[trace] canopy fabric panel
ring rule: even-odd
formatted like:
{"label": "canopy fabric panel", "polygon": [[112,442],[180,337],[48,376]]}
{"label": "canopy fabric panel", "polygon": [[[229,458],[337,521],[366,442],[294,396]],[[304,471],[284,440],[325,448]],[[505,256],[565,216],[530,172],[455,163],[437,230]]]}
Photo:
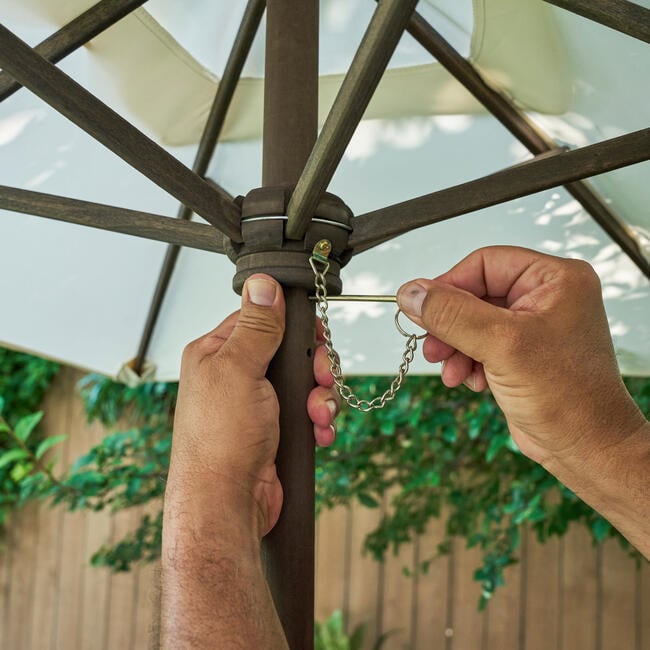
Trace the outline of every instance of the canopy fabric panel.
{"label": "canopy fabric panel", "polygon": [[[228,52],[241,11],[240,4],[197,1],[181,20],[173,0],[152,0],[94,39],[88,46],[96,71],[89,89],[119,111],[127,111],[159,141],[175,146],[198,141],[218,85],[220,70],[210,69],[192,55],[154,16],[159,15],[172,30],[173,17],[182,21],[182,39],[196,51],[203,52],[210,48]],[[546,113],[564,112],[571,83],[565,73],[565,52],[551,7],[537,0],[473,0],[473,10],[453,16],[457,31],[471,35],[471,59],[487,75],[516,98],[525,108]],[[406,34],[366,113],[367,119],[418,115],[479,113],[484,109],[437,63],[413,65],[415,50],[424,62],[431,58]],[[344,25],[330,16],[343,10],[339,1],[329,0],[322,4],[321,61],[340,60],[342,47],[352,53],[361,37],[375,4],[366,0],[350,3]],[[222,140],[238,140],[261,137],[263,96],[263,68],[258,64],[241,80],[222,134]],[[48,20],[58,28],[92,5],[95,0],[70,0],[54,3],[43,0],[29,0],[18,12],[34,11]],[[319,113],[321,125],[342,81],[345,65],[341,71],[322,75],[319,90]],[[263,30],[251,53],[251,61],[263,61]],[[448,0],[428,0],[433,9],[444,14]],[[214,62],[216,68],[225,59],[224,55]],[[11,4],[10,0],[0,1],[4,16],[4,5]],[[207,18],[193,21],[193,15]]]}
{"label": "canopy fabric panel", "polygon": [[[166,245],[0,211],[0,293],[2,297],[1,342],[114,376],[135,354]],[[474,24],[451,26],[472,13],[439,4],[460,46],[464,43],[487,77],[509,85],[520,103],[537,108],[533,117],[562,143],[577,147],[647,126],[650,121],[650,90],[644,80],[650,78],[650,53],[644,44],[536,0],[491,0],[483,6],[474,2]],[[437,64],[424,64],[414,42],[406,36],[330,187],[359,214],[481,176],[525,159],[528,155],[497,121],[483,112]],[[599,273],[621,369],[626,373],[650,375],[650,286],[637,269],[563,189],[555,189],[422,229],[355,257],[342,274],[346,293],[392,293],[406,280],[440,274],[476,247],[493,244],[511,244],[590,261]],[[219,61],[209,71],[199,52],[188,52],[179,44],[188,37],[163,30],[174,26],[170,0],[151,0],[152,4],[117,25],[59,64],[65,71],[160,141],[194,143],[166,148],[185,163],[191,165],[195,144],[216,87]],[[170,215],[176,214],[177,202],[23,89],[0,105],[0,184]],[[183,345],[211,328],[239,303],[230,288],[234,267],[225,257],[183,249],[148,353],[160,379],[177,379]],[[261,183],[261,94],[259,38],[230,113],[226,142],[219,146],[208,175],[234,194],[244,194]],[[392,375],[399,363],[405,340],[394,330],[392,309],[384,304],[332,305],[333,334],[346,373]],[[650,257],[650,164],[646,163],[594,178],[594,185],[642,239]],[[33,45],[93,2],[0,1],[2,21]],[[228,37],[221,46],[226,53],[232,39],[235,3],[196,1],[197,16],[208,5],[223,12]],[[340,82],[335,59],[321,82],[325,110]],[[540,77],[558,84],[542,95],[554,104],[536,104],[524,89],[535,90]],[[413,373],[439,372],[417,355]],[[363,26],[352,11],[345,20]],[[522,64],[519,77],[511,66]],[[144,43],[156,53],[149,58]],[[537,40],[535,24],[543,25]]]}

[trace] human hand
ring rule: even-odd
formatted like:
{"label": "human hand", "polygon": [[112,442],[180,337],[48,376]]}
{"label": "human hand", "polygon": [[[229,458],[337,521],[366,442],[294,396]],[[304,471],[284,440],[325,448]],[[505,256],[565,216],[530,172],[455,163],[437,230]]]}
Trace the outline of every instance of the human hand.
{"label": "human hand", "polygon": [[[279,438],[279,407],[274,389],[265,376],[269,363],[277,350],[284,334],[285,304],[280,285],[268,275],[257,274],[249,278],[243,289],[241,310],[232,314],[212,331],[189,344],[184,351],[174,426],[173,448],[167,495],[168,502],[182,502],[198,491],[214,490],[216,497],[226,499],[250,517],[260,537],[274,526],[281,510],[283,495],[275,464]],[[332,423],[340,405],[332,387],[331,375],[324,365],[322,353],[314,356],[314,372],[316,379],[327,384],[316,386],[310,394],[307,407],[314,424],[316,442],[329,445],[334,436]]]}
{"label": "human hand", "polygon": [[430,333],[423,345],[424,357],[431,362],[443,361],[442,380],[451,387],[464,383],[472,390],[479,391],[489,387],[506,417],[513,439],[524,454],[543,464],[558,458],[589,453],[607,447],[644,426],[645,420],[625,389],[618,370],[597,275],[586,262],[554,257],[516,247],[490,247],[475,251],[448,272],[433,280],[417,280],[401,287],[397,295],[400,310]]}

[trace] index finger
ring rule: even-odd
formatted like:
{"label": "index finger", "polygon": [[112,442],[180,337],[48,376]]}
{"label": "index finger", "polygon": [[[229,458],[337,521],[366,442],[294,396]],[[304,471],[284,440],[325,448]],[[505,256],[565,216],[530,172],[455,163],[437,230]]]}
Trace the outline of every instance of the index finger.
{"label": "index finger", "polygon": [[521,247],[505,246],[491,246],[474,251],[451,269],[436,279],[469,292],[476,296],[491,301],[503,299],[504,306],[509,307],[521,297],[552,278],[558,271],[558,258]]}

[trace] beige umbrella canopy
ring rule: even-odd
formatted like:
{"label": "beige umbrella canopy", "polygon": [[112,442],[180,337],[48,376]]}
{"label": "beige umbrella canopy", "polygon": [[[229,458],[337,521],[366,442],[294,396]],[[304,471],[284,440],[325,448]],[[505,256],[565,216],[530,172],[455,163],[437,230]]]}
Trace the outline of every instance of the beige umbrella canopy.
{"label": "beige umbrella canopy", "polygon": [[[164,379],[176,378],[183,344],[209,328],[237,304],[228,287],[236,261],[236,287],[253,270],[274,272],[284,283],[290,303],[287,339],[270,373],[281,398],[283,423],[279,465],[286,495],[283,518],[269,541],[268,566],[273,593],[292,647],[310,647],[313,584],[313,447],[303,403],[312,381],[308,351],[313,344],[313,276],[308,261],[315,242],[327,238],[334,246],[328,289],[360,293],[392,293],[404,279],[441,272],[478,245],[509,243],[587,259],[599,271],[622,370],[639,374],[650,373],[648,265],[650,218],[648,95],[650,21],[647,3],[565,0],[554,2],[580,16],[539,0],[433,0],[417,4],[414,0],[329,0],[320,4],[312,0],[250,0],[249,4],[195,0],[191,9],[170,0],[70,0],[62,2],[0,0],[0,118],[2,282],[3,306],[0,341],[135,381],[135,372]],[[390,324],[391,308],[371,303],[354,303],[332,309],[335,339],[345,368],[357,373],[392,373],[404,344]]]}

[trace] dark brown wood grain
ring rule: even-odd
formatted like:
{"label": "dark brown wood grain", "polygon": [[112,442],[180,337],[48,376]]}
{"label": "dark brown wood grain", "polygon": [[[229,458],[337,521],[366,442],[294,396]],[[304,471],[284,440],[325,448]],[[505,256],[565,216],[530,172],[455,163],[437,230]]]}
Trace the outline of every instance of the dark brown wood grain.
{"label": "dark brown wood grain", "polygon": [[12,211],[144,238],[220,253],[224,252],[224,236],[211,226],[199,223],[179,221],[168,217],[122,208],[4,186],[0,186],[0,209]]}
{"label": "dark brown wood grain", "polygon": [[[475,180],[361,215],[353,221],[354,231],[349,242],[356,254],[392,238],[417,228],[518,198],[587,177],[593,176],[650,159],[650,128],[570,151],[544,154],[524,163]],[[650,275],[650,265],[646,261],[643,271]]]}
{"label": "dark brown wood grain", "polygon": [[650,44],[650,10],[636,3],[625,0],[545,0],[549,3],[582,16]]}
{"label": "dark brown wood grain", "polygon": [[379,4],[346,75],[311,154],[299,179],[287,210],[288,217],[286,236],[292,239],[302,239],[317,206],[334,174],[349,142],[361,119],[397,45],[418,0],[387,0]]}
{"label": "dark brown wood grain", "polygon": [[47,61],[9,30],[0,24],[0,66],[47,103],[170,194],[186,205],[233,240],[240,241],[239,212],[227,193],[209,184],[124,119],[55,66]]}
{"label": "dark brown wood grain", "polygon": [[[38,45],[34,48],[37,53],[52,63],[58,62],[85,44],[137,8],[144,4],[145,0],[101,0]],[[6,71],[0,71],[0,102],[9,97],[23,86]]]}
{"label": "dark brown wood grain", "polygon": [[[244,12],[242,20],[222,76],[201,138],[192,169],[199,176],[204,177],[214,153],[221,131],[244,65],[256,34],[266,6],[265,0],[249,0]],[[180,252],[180,246],[170,244],[164,259],[149,310],[134,362],[134,369],[137,373],[141,372],[158,317]],[[176,216],[180,220],[190,221],[192,210],[182,203]]]}
{"label": "dark brown wood grain", "polygon": [[[269,368],[268,375],[277,393],[280,410],[280,439],[276,462],[284,493],[284,503],[278,523],[265,539],[263,549],[267,578],[276,608],[291,650],[313,650],[315,546],[314,501],[315,485],[315,456],[313,426],[305,408],[308,395],[314,384],[312,357],[315,340],[315,312],[305,289],[285,286],[286,328],[283,341]],[[318,0],[267,0],[263,159],[263,185],[268,186],[295,183],[316,140],[318,103]]]}

